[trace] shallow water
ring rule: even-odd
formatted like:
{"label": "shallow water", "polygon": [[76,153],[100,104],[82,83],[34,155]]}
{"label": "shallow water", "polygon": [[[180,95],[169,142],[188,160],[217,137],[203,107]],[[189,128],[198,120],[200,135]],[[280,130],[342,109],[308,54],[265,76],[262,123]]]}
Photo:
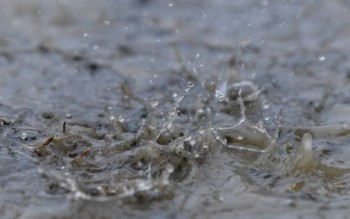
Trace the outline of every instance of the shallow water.
{"label": "shallow water", "polygon": [[[135,217],[168,218],[279,218],[282,213],[287,218],[339,218],[348,216],[349,189],[348,128],[337,125],[349,123],[349,75],[350,65],[348,51],[349,4],[345,1],[211,1],[159,1],[155,0],[53,1],[32,0],[24,2],[0,0],[0,84],[0,218],[120,218]],[[312,155],[318,167],[302,166],[302,135],[305,131],[313,136]]]}

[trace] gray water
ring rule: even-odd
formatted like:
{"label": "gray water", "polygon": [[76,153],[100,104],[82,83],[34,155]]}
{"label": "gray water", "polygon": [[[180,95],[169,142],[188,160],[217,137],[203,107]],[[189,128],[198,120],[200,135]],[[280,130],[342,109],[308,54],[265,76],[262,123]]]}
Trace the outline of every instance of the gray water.
{"label": "gray water", "polygon": [[[343,218],[349,214],[349,131],[347,127],[339,129],[350,122],[349,111],[349,32],[350,4],[346,1],[323,1],[192,0],[182,1],[134,0],[73,1],[35,0],[0,0],[0,218],[251,218]],[[301,165],[303,144],[301,138],[304,131],[313,135],[312,156],[318,166]],[[325,133],[319,134],[317,127],[326,127]]]}

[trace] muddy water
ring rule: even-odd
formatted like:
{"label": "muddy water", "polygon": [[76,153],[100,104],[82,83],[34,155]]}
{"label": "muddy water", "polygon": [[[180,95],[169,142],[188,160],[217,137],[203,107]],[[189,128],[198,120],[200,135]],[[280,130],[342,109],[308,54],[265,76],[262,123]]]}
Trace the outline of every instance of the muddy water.
{"label": "muddy water", "polygon": [[350,47],[348,35],[350,5],[345,1],[198,1],[159,1],[155,0],[83,1],[0,0],[0,147],[0,218],[116,218],[139,217],[162,218],[280,218],[282,213],[285,218],[339,218],[348,216],[349,190],[349,127],[349,60],[348,51]]}

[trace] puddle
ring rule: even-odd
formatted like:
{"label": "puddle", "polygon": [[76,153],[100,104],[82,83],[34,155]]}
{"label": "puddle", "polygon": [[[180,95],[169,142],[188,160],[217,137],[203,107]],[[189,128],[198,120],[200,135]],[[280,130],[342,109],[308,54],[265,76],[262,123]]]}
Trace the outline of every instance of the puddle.
{"label": "puddle", "polygon": [[348,120],[349,66],[347,30],[349,5],[345,2],[311,1],[196,1],[177,2],[150,0],[85,2],[32,0],[25,2],[0,0],[1,7],[0,40],[0,214],[2,218],[111,218],[115,217],[188,218],[213,218],[252,217],[278,218],[282,212],[287,218],[312,217],[345,217],[348,213],[350,164],[348,157],[349,129]]}

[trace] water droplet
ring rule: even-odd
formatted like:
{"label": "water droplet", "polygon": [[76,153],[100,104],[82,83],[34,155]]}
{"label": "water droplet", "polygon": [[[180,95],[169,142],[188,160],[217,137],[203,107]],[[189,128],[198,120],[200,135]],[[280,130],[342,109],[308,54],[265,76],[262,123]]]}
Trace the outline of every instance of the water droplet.
{"label": "water droplet", "polygon": [[202,145],[203,149],[208,149],[209,147],[210,146],[206,143],[205,143]]}
{"label": "water droplet", "polygon": [[226,81],[222,83],[216,91],[215,95],[218,100],[220,101],[224,101],[226,97],[227,91],[227,83]]}
{"label": "water droplet", "polygon": [[175,98],[179,95],[175,92],[172,92],[172,97]]}
{"label": "water droplet", "polygon": [[196,144],[196,140],[195,139],[191,139],[189,142],[190,145],[193,146]]}
{"label": "water droplet", "polygon": [[156,73],[152,78],[151,80],[150,78],[150,84],[151,84],[157,79],[158,75]]}
{"label": "water droplet", "polygon": [[175,5],[173,3],[169,3],[168,5],[169,7],[173,7]]}
{"label": "water droplet", "polygon": [[88,33],[84,33],[83,35],[84,37],[88,37],[90,35]]}
{"label": "water droplet", "polygon": [[194,83],[192,81],[188,81],[187,84],[188,87],[190,88],[194,87]]}
{"label": "water droplet", "polygon": [[174,166],[172,164],[168,163],[166,166],[166,171],[169,173],[173,173],[174,171]]}
{"label": "water droplet", "polygon": [[243,136],[242,135],[238,135],[237,138],[237,140],[242,141],[243,140]]}
{"label": "water droplet", "polygon": [[66,118],[68,119],[72,118],[71,114],[67,113],[69,114],[66,114]]}
{"label": "water droplet", "polygon": [[202,108],[201,108],[197,110],[197,113],[200,114],[204,114],[205,112],[206,111]]}
{"label": "water droplet", "polygon": [[265,117],[264,120],[267,121],[271,118],[269,117]]}
{"label": "water droplet", "polygon": [[218,98],[219,102],[221,102],[225,101],[225,96],[223,95],[219,95]]}
{"label": "water droplet", "polygon": [[28,136],[27,133],[24,132],[21,134],[21,138],[22,140],[26,140]]}
{"label": "water droplet", "polygon": [[126,120],[125,119],[123,116],[119,116],[118,119],[119,122],[122,123]]}
{"label": "water droplet", "polygon": [[318,60],[319,58],[319,61],[325,61],[325,56],[319,56]]}
{"label": "water droplet", "polygon": [[290,208],[295,208],[297,206],[295,201],[293,200],[286,200],[285,202],[287,206],[292,207]]}
{"label": "water droplet", "polygon": [[109,119],[113,121],[114,120],[117,118],[113,115],[110,115]]}
{"label": "water droplet", "polygon": [[262,6],[265,7],[266,7],[270,4],[269,3],[267,0],[263,0],[262,2]]}
{"label": "water droplet", "polygon": [[106,20],[103,21],[106,26],[109,26],[110,25],[110,21]]}
{"label": "water droplet", "polygon": [[174,111],[170,111],[169,114],[171,116],[173,116],[177,113]]}
{"label": "water droplet", "polygon": [[93,50],[98,50],[99,48],[99,46],[95,45],[93,46]]}
{"label": "water droplet", "polygon": [[152,98],[150,102],[151,107],[153,108],[158,107],[156,106],[160,103],[159,102],[158,98]]}
{"label": "water droplet", "polygon": [[268,109],[270,106],[268,101],[266,100],[264,100],[263,103],[263,107],[264,109]]}
{"label": "water droplet", "polygon": [[197,59],[201,56],[200,55],[198,52],[196,55],[196,59]]}

